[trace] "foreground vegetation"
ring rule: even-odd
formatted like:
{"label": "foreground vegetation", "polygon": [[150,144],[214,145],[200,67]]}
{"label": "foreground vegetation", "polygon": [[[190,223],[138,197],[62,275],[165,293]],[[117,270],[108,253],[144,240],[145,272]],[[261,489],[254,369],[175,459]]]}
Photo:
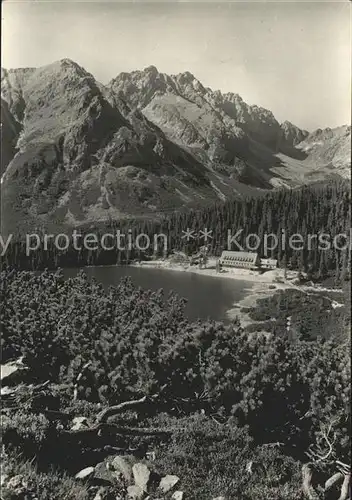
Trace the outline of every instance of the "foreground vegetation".
{"label": "foreground vegetation", "polygon": [[[89,483],[80,484],[71,477],[85,466],[98,464],[109,455],[131,451],[143,461],[149,452],[154,452],[153,469],[159,474],[178,474],[186,499],[204,500],[223,495],[229,500],[324,498],[338,499],[341,486],[338,482],[323,494],[324,483],[332,474],[348,477],[337,468],[350,465],[349,444],[350,412],[350,363],[348,342],[339,338],[308,340],[304,338],[277,336],[268,339],[260,335],[248,335],[237,322],[228,326],[213,322],[189,322],[184,315],[184,301],[173,294],[165,298],[162,291],[154,292],[137,289],[128,278],[107,291],[99,284],[80,273],[74,278],[65,281],[61,272],[2,271],[0,293],[3,360],[7,361],[23,356],[26,376],[5,399],[2,417],[6,475],[21,474],[26,479],[27,496],[14,496],[8,491],[4,498],[83,499],[95,498]],[[72,419],[79,416],[86,417],[90,424],[78,433],[72,429]],[[104,494],[114,494],[113,498],[127,498],[122,484],[107,487]]]}
{"label": "foreground vegetation", "polygon": [[[341,289],[337,290],[314,287],[308,290],[300,288],[291,288],[284,290],[278,290],[274,294],[258,300],[254,307],[241,310],[248,313],[253,322],[244,329],[248,332],[257,332],[260,324],[261,330],[265,330],[276,336],[289,336],[294,338],[310,340],[335,338],[335,342],[344,342],[350,337],[351,315],[351,295],[349,282],[344,282]],[[288,330],[288,316],[290,320],[290,325]]]}

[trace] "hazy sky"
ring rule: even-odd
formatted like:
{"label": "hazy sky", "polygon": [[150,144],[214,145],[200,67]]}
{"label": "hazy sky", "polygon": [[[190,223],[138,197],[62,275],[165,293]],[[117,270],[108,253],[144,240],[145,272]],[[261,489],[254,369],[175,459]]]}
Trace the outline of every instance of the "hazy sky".
{"label": "hazy sky", "polygon": [[2,4],[2,66],[7,68],[41,66],[62,58],[69,58],[80,64],[100,81],[106,83],[122,71],[129,71],[155,65],[159,71],[173,74],[189,70],[207,87],[239,93],[246,102],[263,106],[272,110],[279,121],[288,120],[308,130],[350,123],[351,67],[351,2],[283,2],[247,2],[225,3],[176,2],[73,2],[69,0],[59,2],[31,0],[22,1],[8,0]]}

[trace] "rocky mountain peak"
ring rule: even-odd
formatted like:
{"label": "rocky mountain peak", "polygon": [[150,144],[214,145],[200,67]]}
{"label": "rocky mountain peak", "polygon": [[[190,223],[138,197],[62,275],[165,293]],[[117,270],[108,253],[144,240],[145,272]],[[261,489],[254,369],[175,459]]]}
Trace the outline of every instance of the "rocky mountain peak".
{"label": "rocky mountain peak", "polygon": [[[19,218],[27,217],[35,219],[41,216],[73,220],[106,217],[108,213],[118,215],[121,210],[131,214],[134,210],[155,210],[162,204],[177,208],[181,202],[193,203],[199,189],[204,191],[203,200],[218,196],[211,188],[205,173],[207,169],[195,157],[172,142],[136,108],[140,107],[137,101],[133,107],[130,97],[142,92],[147,102],[158,92],[165,91],[169,77],[160,73],[153,67],[127,75],[118,81],[122,91],[115,93],[113,87],[106,87],[98,83],[90,73],[72,61],[65,59],[34,70],[27,78],[16,79],[3,72],[6,86],[2,109],[5,120],[3,139],[6,143],[6,154],[2,159],[4,203],[9,211],[12,206],[19,214]],[[21,124],[16,121],[13,114],[21,104]]]}
{"label": "rocky mountain peak", "polygon": [[149,66],[141,70],[137,70],[130,73],[121,73],[108,84],[108,86],[115,94],[122,93],[128,101],[132,108],[141,109],[145,107],[153,98],[157,94],[166,92],[175,86],[171,78],[167,75],[159,72],[155,66]]}
{"label": "rocky mountain peak", "polygon": [[254,113],[261,115],[274,122],[278,123],[273,113],[269,110],[263,107],[256,105],[251,105],[249,109]]}
{"label": "rocky mountain peak", "polygon": [[175,82],[178,89],[183,93],[191,92],[191,94],[194,90],[197,94],[192,96],[195,98],[199,96],[204,96],[208,91],[204,87],[200,81],[191,73],[189,71],[185,71],[185,72],[175,75],[171,77]]}
{"label": "rocky mountain peak", "polygon": [[284,151],[287,151],[287,149],[294,147],[304,140],[308,135],[308,131],[300,129],[300,128],[290,122],[291,121],[285,120],[280,126],[281,132],[278,138],[278,148]]}
{"label": "rocky mountain peak", "polygon": [[303,130],[301,131],[307,134],[308,134],[308,131],[301,129],[291,122],[287,120],[285,120],[285,121],[281,123],[281,128],[284,130],[293,130],[291,129],[299,130]]}
{"label": "rocky mountain peak", "polygon": [[181,84],[188,84],[193,83],[196,79],[194,75],[188,71],[186,71],[172,76],[175,80]]}
{"label": "rocky mountain peak", "polygon": [[312,180],[321,179],[326,175],[346,176],[350,150],[350,127],[318,130],[311,134],[286,121],[280,125],[271,111],[257,105],[249,105],[237,93],[224,93],[207,88],[189,71],[170,76],[151,66],[128,73],[121,73],[106,86],[99,84],[90,73],[70,59],[63,59],[43,67],[2,70],[2,99],[3,147],[2,169],[6,171],[3,180],[8,207],[19,204],[20,219],[25,209],[27,216],[36,220],[42,213],[71,220],[97,219],[141,210],[157,211],[162,206],[177,208],[181,205],[198,206],[213,200],[243,195],[259,188],[270,188],[274,186],[295,186],[307,181],[310,171]]}
{"label": "rocky mountain peak", "polygon": [[143,71],[151,76],[155,78],[159,75],[159,71],[158,70],[154,65],[149,65],[151,66],[145,67]]}
{"label": "rocky mountain peak", "polygon": [[53,65],[58,65],[64,67],[69,67],[82,69],[84,69],[80,66],[74,61],[68,58],[64,58],[60,60],[57,60],[59,61],[53,63]]}
{"label": "rocky mountain peak", "polygon": [[[35,80],[38,80],[38,77],[45,77],[52,80],[60,80],[69,79],[75,81],[82,79],[89,79],[95,86],[95,80],[93,76],[82,67],[78,64],[74,62],[69,59],[63,59],[48,65],[38,68],[35,72]],[[33,76],[34,74],[30,75]]]}
{"label": "rocky mountain peak", "polygon": [[310,133],[307,132],[307,134],[303,142],[307,144],[313,144],[315,143],[320,144],[324,144],[324,143],[332,140],[336,141],[336,140],[340,141],[350,137],[351,133],[351,126],[344,125],[339,127],[333,128],[328,127],[323,129],[319,128]]}
{"label": "rocky mountain peak", "polygon": [[281,127],[284,129],[286,129],[294,126],[290,121],[286,120],[285,121],[281,123]]}
{"label": "rocky mountain peak", "polygon": [[[185,126],[184,118],[188,122],[191,115],[184,116],[186,103],[181,100],[187,100],[189,110],[198,121],[198,112],[193,105],[202,110],[202,122],[206,120],[214,125],[219,119],[237,135],[238,127],[250,138],[277,152],[280,148],[285,152],[290,151],[307,137],[308,132],[287,121],[280,124],[270,110],[256,104],[252,105],[247,104],[239,94],[231,92],[223,93],[219,90],[214,91],[210,88],[205,88],[202,84],[189,70],[170,76],[159,72],[155,66],[149,66],[143,70],[120,74],[108,85],[115,94],[124,95],[128,103],[135,109],[144,110],[151,121],[156,111],[155,121],[165,129],[173,129],[172,121],[176,119],[175,110],[183,116],[180,125],[180,129]],[[186,136],[204,144],[204,134],[195,133],[193,125],[186,127]],[[172,113],[170,106],[172,102]]]}

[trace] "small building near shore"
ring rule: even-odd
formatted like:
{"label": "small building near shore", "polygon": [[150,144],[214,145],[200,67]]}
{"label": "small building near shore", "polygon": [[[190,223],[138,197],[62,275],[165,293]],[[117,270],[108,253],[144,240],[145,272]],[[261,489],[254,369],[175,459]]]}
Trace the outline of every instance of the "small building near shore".
{"label": "small building near shore", "polygon": [[260,258],[260,267],[263,269],[268,269],[272,270],[277,268],[277,263],[278,263],[277,259],[266,258],[262,258],[261,260]]}
{"label": "small building near shore", "polygon": [[220,264],[223,266],[239,268],[252,269],[258,269],[260,265],[260,260],[257,253],[252,252],[236,251],[223,251],[220,260]]}

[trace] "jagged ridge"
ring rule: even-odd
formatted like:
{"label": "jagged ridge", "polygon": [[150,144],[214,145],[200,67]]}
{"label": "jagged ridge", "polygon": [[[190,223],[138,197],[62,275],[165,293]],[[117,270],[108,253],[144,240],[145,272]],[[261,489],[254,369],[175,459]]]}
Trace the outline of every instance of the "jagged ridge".
{"label": "jagged ridge", "polygon": [[249,106],[237,94],[214,91],[205,87],[189,72],[168,76],[151,66],[142,71],[120,74],[106,86],[97,82],[91,74],[68,58],[40,68],[2,70],[2,130],[3,151],[2,160],[4,209],[13,211],[26,220],[76,224],[83,221],[169,210],[182,206],[201,206],[213,200],[254,193],[259,188],[271,188],[277,186],[293,186],[334,175],[345,176],[347,172],[350,128],[344,128],[338,131],[318,131],[311,135],[287,121],[280,125],[271,112],[258,106]]}

